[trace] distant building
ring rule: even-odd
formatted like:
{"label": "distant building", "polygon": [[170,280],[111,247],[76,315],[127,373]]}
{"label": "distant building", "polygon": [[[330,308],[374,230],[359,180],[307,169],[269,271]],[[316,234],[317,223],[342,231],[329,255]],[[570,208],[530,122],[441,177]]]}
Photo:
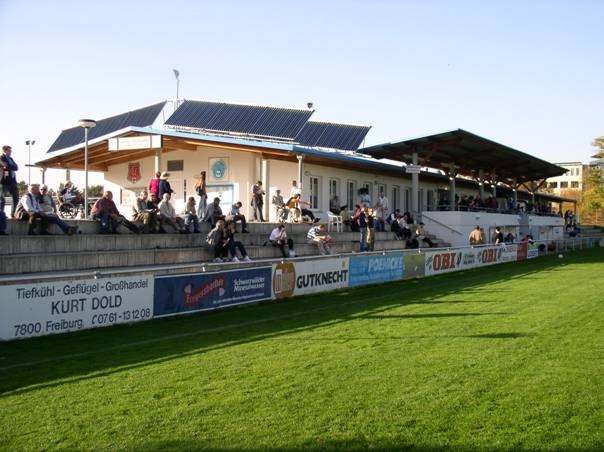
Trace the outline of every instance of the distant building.
{"label": "distant building", "polygon": [[565,174],[547,179],[547,189],[558,196],[564,190],[570,189],[582,191],[583,189],[583,184],[582,180],[584,171],[587,166],[579,162],[568,162],[566,163],[556,163],[556,165],[566,169],[567,170]]}

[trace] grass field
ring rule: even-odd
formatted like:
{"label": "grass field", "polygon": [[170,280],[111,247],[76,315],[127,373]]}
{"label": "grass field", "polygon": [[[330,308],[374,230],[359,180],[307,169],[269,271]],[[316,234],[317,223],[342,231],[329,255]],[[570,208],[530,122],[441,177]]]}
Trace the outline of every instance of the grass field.
{"label": "grass field", "polygon": [[309,449],[342,450],[360,449],[391,450],[527,450],[582,451],[604,450],[604,248],[566,253],[563,260],[554,256],[424,279],[388,284],[190,316],[156,320],[147,323],[0,344],[0,450],[298,450]]}

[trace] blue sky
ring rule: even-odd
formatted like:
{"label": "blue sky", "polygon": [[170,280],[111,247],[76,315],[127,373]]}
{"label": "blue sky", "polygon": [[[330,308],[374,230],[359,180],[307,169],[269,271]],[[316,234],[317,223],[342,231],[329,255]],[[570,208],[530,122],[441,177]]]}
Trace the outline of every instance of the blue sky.
{"label": "blue sky", "polygon": [[327,1],[142,1],[0,0],[0,142],[12,145],[18,162],[27,163],[26,139],[36,139],[32,161],[43,155],[62,130],[74,126],[81,117],[98,119],[175,97],[176,83],[172,68],[180,70],[180,96],[186,98],[303,108],[312,100],[316,110],[313,119],[373,126],[365,145],[391,142],[461,128],[551,162],[590,161],[592,140],[604,134],[604,36],[602,32],[604,1]]}

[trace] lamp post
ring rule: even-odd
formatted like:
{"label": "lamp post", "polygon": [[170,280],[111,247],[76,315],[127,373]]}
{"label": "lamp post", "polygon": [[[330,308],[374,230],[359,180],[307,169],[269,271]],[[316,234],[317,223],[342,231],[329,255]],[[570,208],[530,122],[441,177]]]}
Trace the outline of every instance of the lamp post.
{"label": "lamp post", "polygon": [[179,72],[177,69],[173,69],[173,72],[176,79],[176,92],[175,111],[177,107],[178,109],[179,95]]}
{"label": "lamp post", "polygon": [[28,140],[24,143],[28,146],[28,185],[32,184],[31,183],[31,147],[35,144],[35,140]]}
{"label": "lamp post", "polygon": [[88,219],[88,135],[89,129],[96,126],[96,121],[91,119],[82,119],[78,121],[78,125],[83,128],[84,128],[85,136],[84,161],[85,182],[84,191],[84,218]]}

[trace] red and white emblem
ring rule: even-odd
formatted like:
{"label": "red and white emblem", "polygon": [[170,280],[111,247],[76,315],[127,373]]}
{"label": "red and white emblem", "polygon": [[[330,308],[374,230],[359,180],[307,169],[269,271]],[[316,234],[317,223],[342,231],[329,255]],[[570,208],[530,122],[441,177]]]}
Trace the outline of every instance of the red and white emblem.
{"label": "red and white emblem", "polygon": [[128,166],[128,171],[127,180],[133,183],[135,183],[141,179],[140,162],[135,162],[137,163],[129,163]]}

